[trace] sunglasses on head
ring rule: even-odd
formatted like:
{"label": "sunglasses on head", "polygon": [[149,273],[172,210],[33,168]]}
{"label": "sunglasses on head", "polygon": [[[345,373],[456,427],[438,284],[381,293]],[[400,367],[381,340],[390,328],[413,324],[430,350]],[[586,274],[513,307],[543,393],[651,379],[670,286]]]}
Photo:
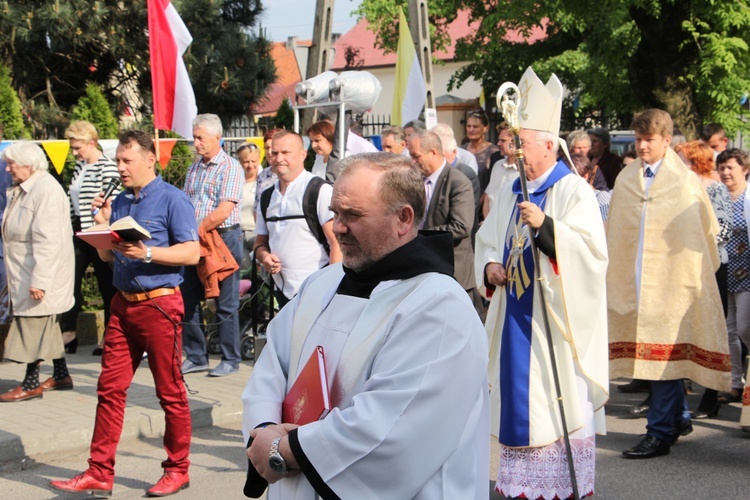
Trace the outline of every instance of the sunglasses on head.
{"label": "sunglasses on head", "polygon": [[237,151],[236,149],[236,154],[238,154],[242,151],[246,149],[253,150],[257,150],[259,149],[257,145],[253,143],[245,143],[238,147]]}

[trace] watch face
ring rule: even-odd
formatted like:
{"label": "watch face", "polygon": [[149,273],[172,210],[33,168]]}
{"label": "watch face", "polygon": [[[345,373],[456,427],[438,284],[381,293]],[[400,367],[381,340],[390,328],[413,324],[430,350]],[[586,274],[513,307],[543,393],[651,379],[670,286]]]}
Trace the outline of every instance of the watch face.
{"label": "watch face", "polygon": [[271,469],[278,473],[282,474],[286,473],[286,464],[282,458],[275,456],[269,457],[269,465]]}

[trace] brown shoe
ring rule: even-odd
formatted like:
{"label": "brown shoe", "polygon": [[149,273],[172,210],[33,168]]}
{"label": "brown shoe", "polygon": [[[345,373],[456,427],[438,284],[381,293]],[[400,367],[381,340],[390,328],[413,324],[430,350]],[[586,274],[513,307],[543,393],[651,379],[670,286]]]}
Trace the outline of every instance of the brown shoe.
{"label": "brown shoe", "polygon": [[72,378],[68,376],[60,380],[55,380],[51,377],[44,381],[40,386],[43,391],[56,390],[69,390],[73,389],[73,385]]}
{"label": "brown shoe", "polygon": [[24,391],[22,387],[18,385],[18,387],[0,395],[0,402],[16,402],[39,398],[43,398],[43,390],[41,386],[38,387],[29,391]]}

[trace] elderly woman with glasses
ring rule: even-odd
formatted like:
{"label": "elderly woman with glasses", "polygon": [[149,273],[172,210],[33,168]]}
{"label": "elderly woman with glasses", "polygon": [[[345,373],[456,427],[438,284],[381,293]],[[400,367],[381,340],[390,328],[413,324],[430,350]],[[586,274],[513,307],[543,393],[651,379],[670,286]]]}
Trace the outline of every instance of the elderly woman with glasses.
{"label": "elderly woman with glasses", "polygon": [[[0,395],[0,402],[18,402],[42,397],[43,391],[73,389],[73,383],[67,369],[60,326],[60,315],[73,307],[74,264],[73,237],[68,199],[63,189],[56,179],[48,173],[48,163],[42,149],[34,143],[22,141],[7,147],[2,154],[13,181],[13,187],[9,194],[2,230],[10,302],[13,318],[5,345],[5,358],[18,363],[26,363],[26,374],[20,386]],[[52,359],[54,366],[53,376],[39,384],[40,361]]]}

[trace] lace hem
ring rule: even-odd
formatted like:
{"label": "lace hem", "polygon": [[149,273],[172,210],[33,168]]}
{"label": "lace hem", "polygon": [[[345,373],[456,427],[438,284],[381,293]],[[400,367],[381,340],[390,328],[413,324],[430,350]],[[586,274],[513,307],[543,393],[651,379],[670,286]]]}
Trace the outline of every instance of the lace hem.
{"label": "lace hem", "polygon": [[[541,499],[550,500],[572,498],[572,491],[564,440],[562,438],[548,446],[537,448],[508,448],[501,444],[500,463],[495,490],[508,498],[520,497],[536,500]],[[571,446],[580,497],[593,495],[595,474],[595,435],[578,438],[571,436]]]}

